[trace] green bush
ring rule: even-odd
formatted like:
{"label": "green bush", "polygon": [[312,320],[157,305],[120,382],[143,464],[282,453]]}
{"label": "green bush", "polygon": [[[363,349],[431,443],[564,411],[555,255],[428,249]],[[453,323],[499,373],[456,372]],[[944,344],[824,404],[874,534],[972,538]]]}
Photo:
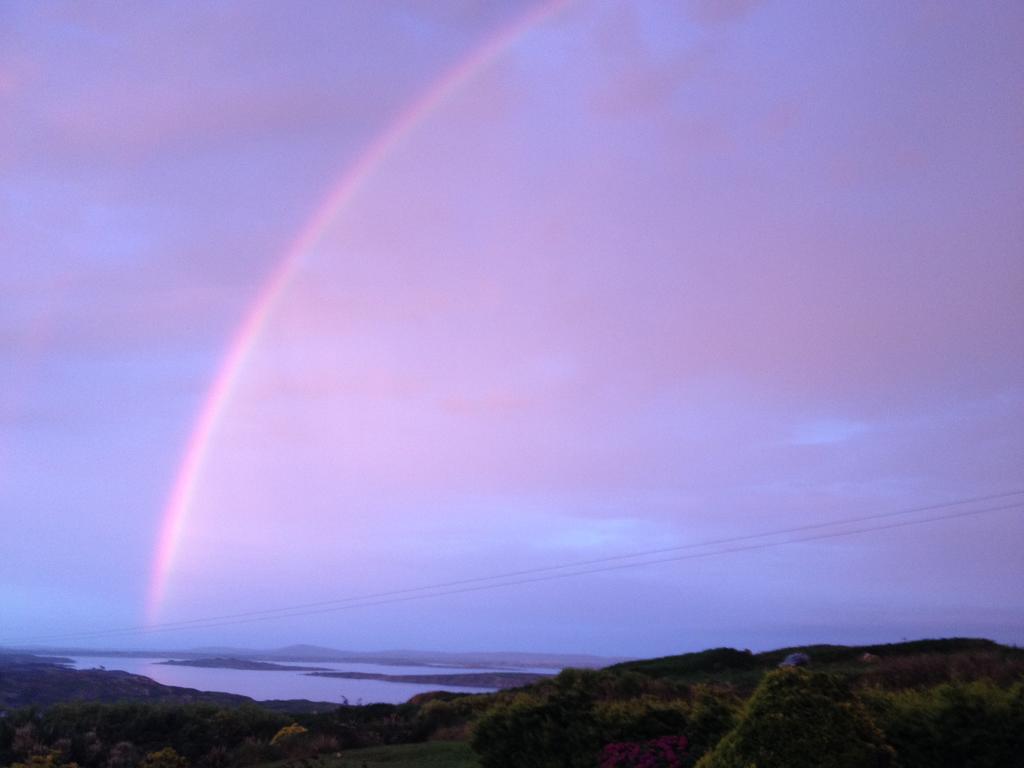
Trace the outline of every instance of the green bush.
{"label": "green bush", "polygon": [[442,729],[450,729],[459,724],[463,719],[455,705],[448,701],[437,699],[426,702],[421,706],[416,718],[416,736],[421,739],[428,739]]}
{"label": "green bush", "polygon": [[685,732],[688,742],[687,758],[684,762],[688,765],[695,761],[715,746],[728,733],[736,726],[741,705],[740,700],[730,691],[713,689],[706,686],[696,686],[693,691],[692,701],[688,724]]}
{"label": "green bush", "polygon": [[690,705],[683,699],[652,694],[641,676],[622,676],[572,670],[563,673],[533,694],[519,693],[503,698],[477,721],[473,733],[472,744],[484,768],[522,768],[592,768],[597,764],[602,748],[612,742],[641,741],[667,736],[685,735]]}
{"label": "green bush", "polygon": [[873,716],[898,754],[901,768],[1001,768],[1024,764],[1024,685],[1019,684],[1008,689],[1001,688],[988,680],[969,683],[947,684],[930,689],[889,692],[880,690],[866,691],[863,697]]}
{"label": "green bush", "polygon": [[523,694],[497,706],[481,718],[474,729],[471,745],[479,756],[482,768],[509,768],[523,766],[539,768],[593,768],[601,745],[592,713],[589,707],[568,706],[564,700],[553,699],[543,700]]}
{"label": "green bush", "polygon": [[639,699],[603,701],[594,704],[593,716],[596,733],[601,746],[611,742],[640,741],[654,739],[668,735],[683,735],[688,723],[688,707],[684,701],[661,701],[644,697]]}
{"label": "green bush", "polygon": [[798,669],[777,670],[766,675],[745,707],[739,723],[698,764],[699,768],[883,768],[893,765],[893,752],[863,706],[845,683],[831,676]]}

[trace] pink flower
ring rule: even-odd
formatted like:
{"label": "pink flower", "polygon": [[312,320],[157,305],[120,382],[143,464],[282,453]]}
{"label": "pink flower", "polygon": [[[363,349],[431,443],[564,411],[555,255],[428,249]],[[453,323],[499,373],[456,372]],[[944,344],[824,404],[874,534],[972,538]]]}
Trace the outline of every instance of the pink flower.
{"label": "pink flower", "polygon": [[617,742],[606,745],[601,754],[600,768],[680,768],[687,745],[687,739],[682,736],[666,736],[656,739],[639,742]]}

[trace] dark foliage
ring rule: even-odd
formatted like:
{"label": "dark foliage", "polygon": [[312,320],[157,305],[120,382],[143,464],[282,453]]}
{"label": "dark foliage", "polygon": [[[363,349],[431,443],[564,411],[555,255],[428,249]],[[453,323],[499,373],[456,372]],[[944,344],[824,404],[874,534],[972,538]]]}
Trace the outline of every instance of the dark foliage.
{"label": "dark foliage", "polygon": [[769,673],[746,705],[739,723],[700,763],[700,768],[745,768],[754,764],[760,768],[886,768],[894,764],[894,754],[868,713],[847,685],[835,677],[794,668]]}
{"label": "dark foliage", "polygon": [[[255,703],[238,696],[215,702],[192,699],[199,692],[161,687],[145,678],[95,671],[91,678],[74,677],[73,694],[94,677],[113,674],[88,695],[145,695],[151,684],[158,700],[141,703],[101,703],[93,701],[16,709],[0,705],[0,766],[108,768],[231,768],[284,761],[296,766],[312,765],[318,756],[351,749],[430,740],[470,740],[484,767],[593,768],[605,755],[640,764],[714,768],[787,766],[929,768],[989,768],[1024,765],[1024,651],[978,640],[954,639],[860,647],[816,646],[760,653],[722,649],[627,664],[596,671],[571,670],[517,690],[478,695],[438,692],[423,694],[402,705],[333,706],[303,702]],[[57,693],[49,665],[21,659],[0,667],[0,689],[15,691],[24,680],[43,681],[44,702]],[[804,652],[811,658],[809,668],[777,672],[773,667],[789,653]]]}
{"label": "dark foliage", "polygon": [[708,690],[701,690],[695,701],[689,690],[629,673],[569,671],[559,675],[553,682],[510,697],[503,697],[479,719],[475,727],[472,742],[484,768],[505,768],[527,765],[543,768],[591,768],[598,762],[605,746],[609,744],[658,740],[664,737],[679,737],[691,730],[701,732],[695,749],[689,750],[680,765],[692,765],[706,744],[715,742],[732,724],[732,696],[723,696],[712,703],[713,694]]}
{"label": "dark foliage", "polygon": [[42,713],[31,709],[12,712],[0,722],[0,766],[24,756],[25,746],[17,743],[16,735],[19,729],[31,728],[39,745],[66,744],[67,758],[85,768],[95,768],[116,764],[123,766],[140,755],[170,747],[190,762],[197,762],[216,746],[234,747],[249,739],[268,740],[291,718],[251,705],[235,708],[223,708],[206,704],[184,705],[160,704],[111,704],[78,703],[54,706]]}
{"label": "dark foliage", "polygon": [[731,648],[716,648],[699,652],[624,663],[608,669],[634,671],[656,677],[686,677],[690,675],[719,674],[724,672],[757,670],[765,667],[764,661],[747,650],[742,651]]}
{"label": "dark foliage", "polygon": [[1024,683],[1004,689],[990,681],[981,680],[968,683],[943,684],[931,689],[893,692],[880,690],[866,691],[863,697],[873,716],[898,754],[901,768],[1003,768],[1007,766],[1024,766]]}
{"label": "dark foliage", "polygon": [[[719,648],[700,652],[625,663],[607,668],[614,671],[630,671],[657,678],[688,684],[707,682],[728,683],[745,695],[752,693],[764,674],[776,668],[790,655],[801,653],[810,657],[809,668],[842,676],[855,685],[881,686],[896,689],[912,686],[999,676],[1002,683],[1007,684],[1018,678],[1024,670],[1024,650],[1001,645],[985,639],[950,638],[861,646],[817,645],[790,647],[754,654],[729,648]],[[862,659],[867,654],[874,663],[865,663]]]}

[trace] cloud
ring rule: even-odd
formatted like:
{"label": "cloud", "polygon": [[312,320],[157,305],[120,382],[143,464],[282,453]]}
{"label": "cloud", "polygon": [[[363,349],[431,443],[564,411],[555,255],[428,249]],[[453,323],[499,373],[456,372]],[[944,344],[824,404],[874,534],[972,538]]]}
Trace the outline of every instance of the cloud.
{"label": "cloud", "polygon": [[756,6],[760,4],[762,0],[688,0],[688,7],[692,18],[700,23],[716,25],[735,23],[744,19]]}
{"label": "cloud", "polygon": [[14,72],[0,68],[0,98],[4,97],[7,94],[14,91],[18,84],[18,79]]}
{"label": "cloud", "polygon": [[[662,44],[648,28],[650,19],[642,18],[637,6],[623,4],[596,21],[586,54],[600,75],[590,87],[589,99],[598,114],[626,119],[645,119],[651,114],[673,107],[680,90],[707,72],[715,51],[697,36],[682,34],[670,45]],[[670,23],[661,18],[661,24]]]}
{"label": "cloud", "polygon": [[[1013,27],[965,12],[924,33],[886,5],[869,15],[830,3],[753,15],[749,3],[693,4],[694,24],[663,3],[615,13],[590,3],[520,41],[503,60],[452,94],[382,159],[302,262],[268,317],[213,434],[190,510],[176,591],[182,616],[227,602],[246,608],[273,594],[410,585],[487,573],[512,559],[540,565],[578,552],[736,535],[943,500],[1004,486],[1020,472],[1024,396],[1018,106],[1007,83],[1021,52]],[[101,567],[137,583],[196,412],[225,349],[265,279],[337,177],[413,96],[520,9],[506,4],[367,4],[313,6],[307,15],[277,3],[155,8],[143,15],[125,6],[47,6],[2,29],[4,56],[18,56],[17,86],[3,93],[4,180],[0,189],[0,343],[17,364],[4,374],[4,508],[19,509],[33,540],[55,537],[57,554],[91,551],[85,532],[120,526],[131,545]],[[928,590],[945,590],[934,615],[957,615],[950,552],[980,552],[1021,526],[1013,517],[915,534],[917,571],[900,558],[901,537],[881,537],[718,560],[642,576],[657,601],[636,601],[634,584],[612,579],[546,592],[567,607],[574,642],[677,645],[695,614],[665,616],[663,595],[701,594],[702,639],[736,644],[734,616],[754,611],[759,627],[840,625],[844,600],[898,612]],[[469,628],[454,620],[443,631],[500,632],[533,625],[525,592],[514,612],[486,600]],[[1019,569],[1019,556],[1002,548],[997,559],[973,558],[965,583],[982,588]],[[861,577],[867,559],[880,572],[902,562],[899,594]],[[46,567],[48,555],[24,544],[8,567]],[[806,602],[779,602],[810,581]]]}
{"label": "cloud", "polygon": [[543,520],[537,521],[537,530],[532,539],[532,546],[542,550],[554,550],[563,553],[575,551],[588,553],[611,552],[617,555],[670,546],[674,543],[672,531],[649,520],[633,518],[575,519],[546,515]]}
{"label": "cloud", "polygon": [[497,4],[465,12],[457,2],[430,9],[396,4],[386,9],[372,4],[351,4],[341,8],[312,7],[302,14],[286,14],[269,3],[186,9],[157,7],[142,15],[114,7],[56,8],[25,15],[4,56],[13,61],[32,62],[34,88],[19,91],[14,107],[31,119],[10,122],[7,144],[14,143],[11,160],[71,168],[103,162],[134,169],[196,153],[223,156],[248,150],[256,142],[301,144],[314,141],[339,153],[325,158],[337,164],[347,153],[336,149],[366,143],[441,70],[451,65],[486,32],[507,21],[514,8]]}
{"label": "cloud", "polygon": [[632,61],[627,68],[619,69],[593,96],[594,108],[601,113],[636,118],[651,110],[670,106],[680,89],[706,66],[707,58],[706,52],[695,50],[685,52],[672,61]]}
{"label": "cloud", "polygon": [[794,429],[791,441],[796,445],[825,445],[845,442],[869,431],[869,427],[863,423],[838,419],[825,419],[805,422],[799,425]]}

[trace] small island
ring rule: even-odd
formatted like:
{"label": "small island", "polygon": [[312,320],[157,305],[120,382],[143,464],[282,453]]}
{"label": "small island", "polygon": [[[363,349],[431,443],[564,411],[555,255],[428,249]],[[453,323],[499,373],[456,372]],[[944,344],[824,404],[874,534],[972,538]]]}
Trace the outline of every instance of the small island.
{"label": "small island", "polygon": [[411,683],[425,685],[443,685],[475,688],[504,689],[527,685],[554,676],[549,674],[526,672],[491,672],[395,675],[378,673],[318,671],[310,673],[311,676],[360,680],[377,680],[398,683]]}
{"label": "small island", "polygon": [[230,669],[260,671],[281,671],[326,672],[330,669],[325,667],[311,666],[285,665],[246,659],[217,657],[215,658],[207,658],[176,660],[168,660],[156,663],[164,665]]}

